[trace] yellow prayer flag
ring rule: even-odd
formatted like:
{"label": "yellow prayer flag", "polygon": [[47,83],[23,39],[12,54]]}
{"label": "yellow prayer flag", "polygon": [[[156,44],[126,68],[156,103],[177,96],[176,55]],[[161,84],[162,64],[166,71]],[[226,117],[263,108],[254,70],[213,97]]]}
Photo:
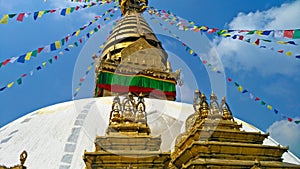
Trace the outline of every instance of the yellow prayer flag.
{"label": "yellow prayer flag", "polygon": [[258,30],[254,32],[258,35],[261,36],[264,35],[262,33],[264,32],[262,30]]}
{"label": "yellow prayer flag", "polygon": [[190,50],[190,51],[191,56],[194,52],[193,50]]}
{"label": "yellow prayer flag", "polygon": [[76,88],[76,92],[78,92],[80,89],[81,88]]}
{"label": "yellow prayer flag", "polygon": [[75,34],[77,37],[79,35],[80,31],[81,30],[77,30]]}
{"label": "yellow prayer flag", "polygon": [[66,8],[66,14],[70,14],[71,12],[71,8],[69,7],[70,8]]}
{"label": "yellow prayer flag", "polygon": [[74,46],[75,45],[71,44],[67,47],[74,48]]}
{"label": "yellow prayer flag", "polygon": [[94,30],[91,30],[90,33],[91,36],[94,32]]}
{"label": "yellow prayer flag", "polygon": [[56,41],[55,44],[56,49],[57,49],[61,48],[60,41]]}
{"label": "yellow prayer flag", "polygon": [[45,67],[46,67],[46,63],[48,62],[44,62],[41,64]]}
{"label": "yellow prayer flag", "polygon": [[25,60],[30,60],[32,53],[33,52],[28,52],[25,57]]}
{"label": "yellow prayer flag", "polygon": [[103,49],[104,47],[104,45],[101,45],[100,48]]}
{"label": "yellow prayer flag", "polygon": [[238,86],[238,91],[240,92],[244,91],[243,90],[242,86]]}
{"label": "yellow prayer flag", "polygon": [[288,56],[292,56],[293,53],[291,51],[287,51],[289,52],[286,52],[287,57]]}
{"label": "yellow prayer flag", "polygon": [[0,24],[7,24],[8,23],[8,19],[9,17],[7,13],[6,15],[4,15],[0,21]]}
{"label": "yellow prayer flag", "polygon": [[215,67],[214,66],[213,71],[217,71],[217,68]]}
{"label": "yellow prayer flag", "polygon": [[44,13],[44,11],[39,11],[38,14],[38,18],[41,18]]}
{"label": "yellow prayer flag", "polygon": [[271,110],[274,108],[270,105],[267,105],[267,107],[270,111]]}
{"label": "yellow prayer flag", "polygon": [[13,86],[14,82],[12,82],[8,84],[7,87],[7,88],[11,88]]}
{"label": "yellow prayer flag", "polygon": [[288,42],[281,41],[277,41],[278,44],[288,44]]}
{"label": "yellow prayer flag", "polygon": [[92,66],[90,66],[89,65],[88,70],[91,70],[92,68]]}

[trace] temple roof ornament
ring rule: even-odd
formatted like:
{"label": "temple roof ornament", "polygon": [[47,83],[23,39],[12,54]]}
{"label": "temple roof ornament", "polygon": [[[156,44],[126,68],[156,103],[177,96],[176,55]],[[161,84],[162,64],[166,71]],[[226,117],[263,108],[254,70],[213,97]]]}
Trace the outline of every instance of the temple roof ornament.
{"label": "temple roof ornament", "polygon": [[121,11],[124,16],[127,13],[125,12],[131,11],[135,11],[141,13],[145,11],[148,6],[148,0],[119,0],[120,5],[121,7]]}

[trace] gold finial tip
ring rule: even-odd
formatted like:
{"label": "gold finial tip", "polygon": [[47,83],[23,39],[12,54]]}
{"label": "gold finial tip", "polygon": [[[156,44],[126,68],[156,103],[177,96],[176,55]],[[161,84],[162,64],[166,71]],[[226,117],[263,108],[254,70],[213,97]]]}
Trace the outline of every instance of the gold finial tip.
{"label": "gold finial tip", "polygon": [[143,93],[141,91],[139,95],[141,97],[143,97]]}
{"label": "gold finial tip", "polygon": [[196,88],[195,93],[200,93],[200,91],[201,90],[197,89]]}

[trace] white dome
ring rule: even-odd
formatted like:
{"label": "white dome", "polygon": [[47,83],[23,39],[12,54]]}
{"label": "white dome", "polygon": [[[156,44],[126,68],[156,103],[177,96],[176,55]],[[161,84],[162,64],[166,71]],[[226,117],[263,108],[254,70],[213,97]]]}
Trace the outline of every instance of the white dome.
{"label": "white dome", "polygon": [[[25,149],[28,153],[28,157],[24,165],[30,169],[39,169],[41,165],[48,169],[81,169],[85,167],[82,157],[85,150],[90,151],[94,151],[94,140],[97,135],[104,135],[108,124],[109,112],[110,114],[113,97],[107,97],[105,98],[94,98],[72,101],[58,104],[41,109],[28,114],[8,124],[0,129],[0,165],[13,166],[19,163],[19,155]],[[178,135],[184,130],[184,123],[188,116],[194,112],[192,105],[182,103],[152,99],[145,99],[146,103],[146,110],[148,114],[148,123],[154,136],[157,135],[162,135],[162,143],[161,147],[162,151],[169,151],[174,145],[174,141]],[[300,164],[300,160],[290,152],[283,154],[284,161],[289,163]],[[240,120],[236,119],[237,122],[243,124],[243,130],[248,131],[258,132],[258,129]],[[263,142],[267,145],[279,145],[270,137]]]}

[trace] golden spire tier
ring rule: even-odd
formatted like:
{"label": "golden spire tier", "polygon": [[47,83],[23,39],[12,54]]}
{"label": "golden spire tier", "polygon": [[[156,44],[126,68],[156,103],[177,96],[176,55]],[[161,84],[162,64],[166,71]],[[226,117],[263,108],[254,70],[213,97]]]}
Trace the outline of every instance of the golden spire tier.
{"label": "golden spire tier", "polygon": [[146,0],[123,0],[118,2],[120,2],[123,18],[121,19],[113,30],[103,47],[99,62],[96,66],[96,78],[95,97],[122,95],[130,92],[135,96],[142,92],[145,97],[149,97],[161,99],[175,100],[176,96],[176,81],[179,77],[180,73],[173,73],[171,66],[168,60],[168,55],[144,18],[143,18],[142,13],[145,9],[148,3]]}

